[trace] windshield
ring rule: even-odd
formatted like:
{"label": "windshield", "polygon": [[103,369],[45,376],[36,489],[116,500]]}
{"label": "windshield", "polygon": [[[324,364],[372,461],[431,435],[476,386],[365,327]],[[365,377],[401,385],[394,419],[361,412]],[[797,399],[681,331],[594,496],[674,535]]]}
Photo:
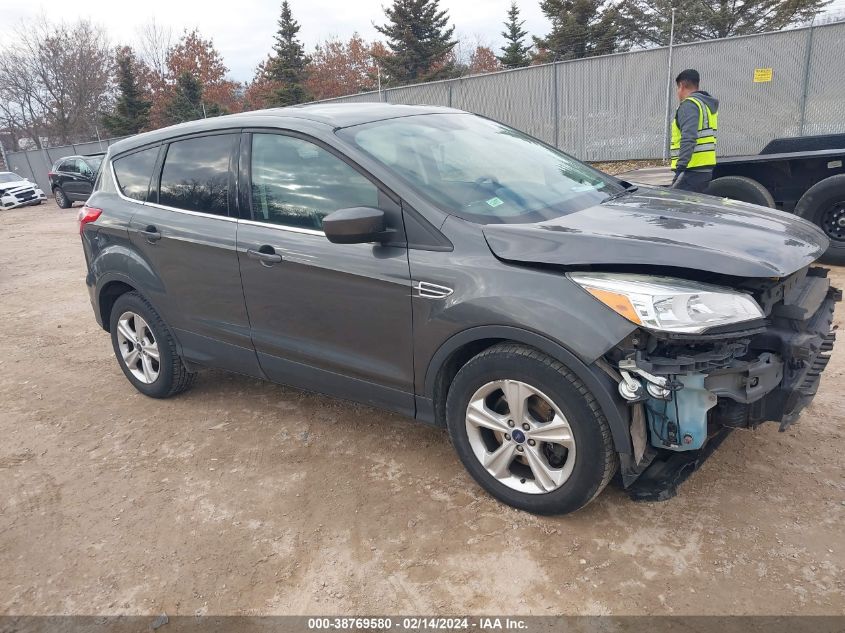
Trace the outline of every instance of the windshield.
{"label": "windshield", "polygon": [[102,162],[103,158],[102,156],[89,156],[84,159],[91,169],[92,172],[96,174],[97,173]]}
{"label": "windshield", "polygon": [[9,172],[0,172],[0,182],[16,182],[24,180],[24,178],[16,174]]}
{"label": "windshield", "polygon": [[375,122],[342,129],[338,134],[374,158],[444,210],[479,223],[529,223],[555,218],[599,204],[609,196],[625,190],[616,180],[520,132],[501,124],[470,114],[435,114],[413,116]]}

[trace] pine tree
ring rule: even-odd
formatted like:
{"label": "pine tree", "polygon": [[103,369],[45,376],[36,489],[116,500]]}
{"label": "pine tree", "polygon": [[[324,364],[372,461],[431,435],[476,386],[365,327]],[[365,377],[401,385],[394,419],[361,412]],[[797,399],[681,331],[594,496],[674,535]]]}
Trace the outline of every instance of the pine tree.
{"label": "pine tree", "polygon": [[508,12],[508,19],[504,24],[506,30],[500,34],[505,38],[506,45],[501,48],[503,54],[497,58],[505,68],[515,68],[528,66],[531,60],[529,55],[530,47],[525,45],[523,41],[528,32],[522,28],[526,20],[519,20],[520,15],[518,5],[513,1]]}
{"label": "pine tree", "polygon": [[293,17],[288,0],[282,2],[280,17],[272,54],[265,67],[266,78],[276,86],[271,96],[269,105],[278,106],[286,106],[298,104],[308,100],[308,96],[305,84],[307,74],[306,69],[309,60],[304,52],[304,47],[297,37],[301,27]]}
{"label": "pine tree", "polygon": [[574,59],[617,52],[625,49],[619,37],[619,16],[615,5],[608,4],[606,0],[541,0],[540,7],[552,24],[552,31],[544,38],[534,38],[538,48],[554,59]]}
{"label": "pine tree", "polygon": [[126,47],[119,49],[116,60],[117,68],[118,88],[119,92],[113,112],[102,115],[102,123],[111,136],[126,136],[136,134],[143,130],[148,125],[151,102],[144,99],[138,76],[138,70],[139,62],[135,59],[131,48]]}
{"label": "pine tree", "polygon": [[174,94],[165,109],[165,117],[168,124],[173,124],[200,119],[207,117],[218,116],[225,113],[224,109],[215,103],[203,105],[203,85],[195,76],[188,72],[184,72],[178,76]]}
{"label": "pine tree", "polygon": [[447,78],[455,74],[454,56],[450,54],[458,41],[452,39],[455,27],[449,25],[448,11],[439,9],[439,0],[393,0],[392,6],[384,8],[388,23],[381,26],[375,26],[377,30],[388,38],[387,44],[392,54],[379,59],[388,82],[394,85]]}
{"label": "pine tree", "polygon": [[672,9],[676,9],[674,42],[686,42],[751,34],[784,29],[790,26],[809,22],[829,5],[829,0],[718,0],[712,3],[699,0],[623,0],[619,8],[625,38],[634,44],[643,46],[664,45],[668,44]]}

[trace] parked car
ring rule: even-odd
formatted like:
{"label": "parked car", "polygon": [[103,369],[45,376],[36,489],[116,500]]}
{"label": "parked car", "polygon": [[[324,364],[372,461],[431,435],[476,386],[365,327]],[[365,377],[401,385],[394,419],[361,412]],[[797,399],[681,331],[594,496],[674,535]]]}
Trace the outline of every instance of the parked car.
{"label": "parked car", "polygon": [[[117,361],[132,386],[154,399],[172,396],[192,386],[197,369],[215,367],[381,407],[448,429],[459,458],[482,487],[507,504],[535,513],[569,513],[589,503],[619,469],[625,487],[660,484],[660,473],[688,471],[730,429],[774,421],[786,429],[813,398],[833,345],[832,314],[841,296],[815,262],[829,243],[819,228],[795,216],[745,203],[630,184],[606,175],[512,128],[475,115],[447,108],[368,104],[334,104],[252,112],[189,123],[124,139],[110,148],[94,192],[80,213],[80,231],[88,269],[86,280],[97,321],[110,334]],[[666,478],[657,498],[673,490]]]}
{"label": "parked car", "polygon": [[59,208],[70,208],[74,202],[87,200],[91,194],[104,154],[96,154],[92,155],[79,155],[65,157],[56,161],[48,175],[53,195]]}
{"label": "parked car", "polygon": [[6,172],[0,171],[0,208],[6,210],[26,206],[41,204],[46,198],[44,192],[34,184],[27,179],[13,172]]}

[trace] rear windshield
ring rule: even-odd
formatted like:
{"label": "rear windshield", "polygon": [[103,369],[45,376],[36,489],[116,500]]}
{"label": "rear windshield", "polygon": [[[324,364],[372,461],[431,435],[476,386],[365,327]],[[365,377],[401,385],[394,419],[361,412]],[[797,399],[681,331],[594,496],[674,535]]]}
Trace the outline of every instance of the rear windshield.
{"label": "rear windshield", "polygon": [[444,210],[479,223],[526,223],[556,218],[600,203],[610,195],[624,190],[618,181],[512,128],[474,115],[464,114],[435,114],[413,116],[375,122],[342,129],[337,134],[378,161]]}

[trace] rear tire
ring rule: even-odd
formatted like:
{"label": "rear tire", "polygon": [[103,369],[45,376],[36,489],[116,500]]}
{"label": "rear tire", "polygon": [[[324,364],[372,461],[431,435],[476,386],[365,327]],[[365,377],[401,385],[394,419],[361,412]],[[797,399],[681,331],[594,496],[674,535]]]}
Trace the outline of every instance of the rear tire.
{"label": "rear tire", "polygon": [[[518,509],[542,515],[570,513],[584,507],[602,491],[618,468],[618,461],[607,420],[590,391],[565,365],[535,349],[520,344],[502,343],[485,350],[461,368],[449,389],[446,406],[448,430],[457,454],[473,478],[495,498]],[[494,457],[500,453],[504,462]],[[538,411],[549,415],[538,416]]]}
{"label": "rear tire", "polygon": [[181,393],[193,385],[196,374],[187,370],[178,353],[175,340],[161,318],[147,301],[136,292],[129,292],[118,297],[112,308],[110,316],[110,331],[114,351],[119,364],[126,377],[139,392],[154,398],[167,398]]}
{"label": "rear tire", "polygon": [[55,200],[57,204],[60,208],[65,209],[72,207],[72,202],[68,199],[61,187],[56,187],[53,192]]}
{"label": "rear tire", "polygon": [[710,181],[705,193],[710,195],[727,198],[770,208],[775,208],[775,202],[771,194],[766,187],[754,179],[742,176],[724,176]]}
{"label": "rear tire", "polygon": [[845,265],[845,174],[831,176],[820,181],[807,190],[796,205],[794,213],[818,226],[830,240],[830,245],[827,251],[821,258],[823,262],[839,265]]}

